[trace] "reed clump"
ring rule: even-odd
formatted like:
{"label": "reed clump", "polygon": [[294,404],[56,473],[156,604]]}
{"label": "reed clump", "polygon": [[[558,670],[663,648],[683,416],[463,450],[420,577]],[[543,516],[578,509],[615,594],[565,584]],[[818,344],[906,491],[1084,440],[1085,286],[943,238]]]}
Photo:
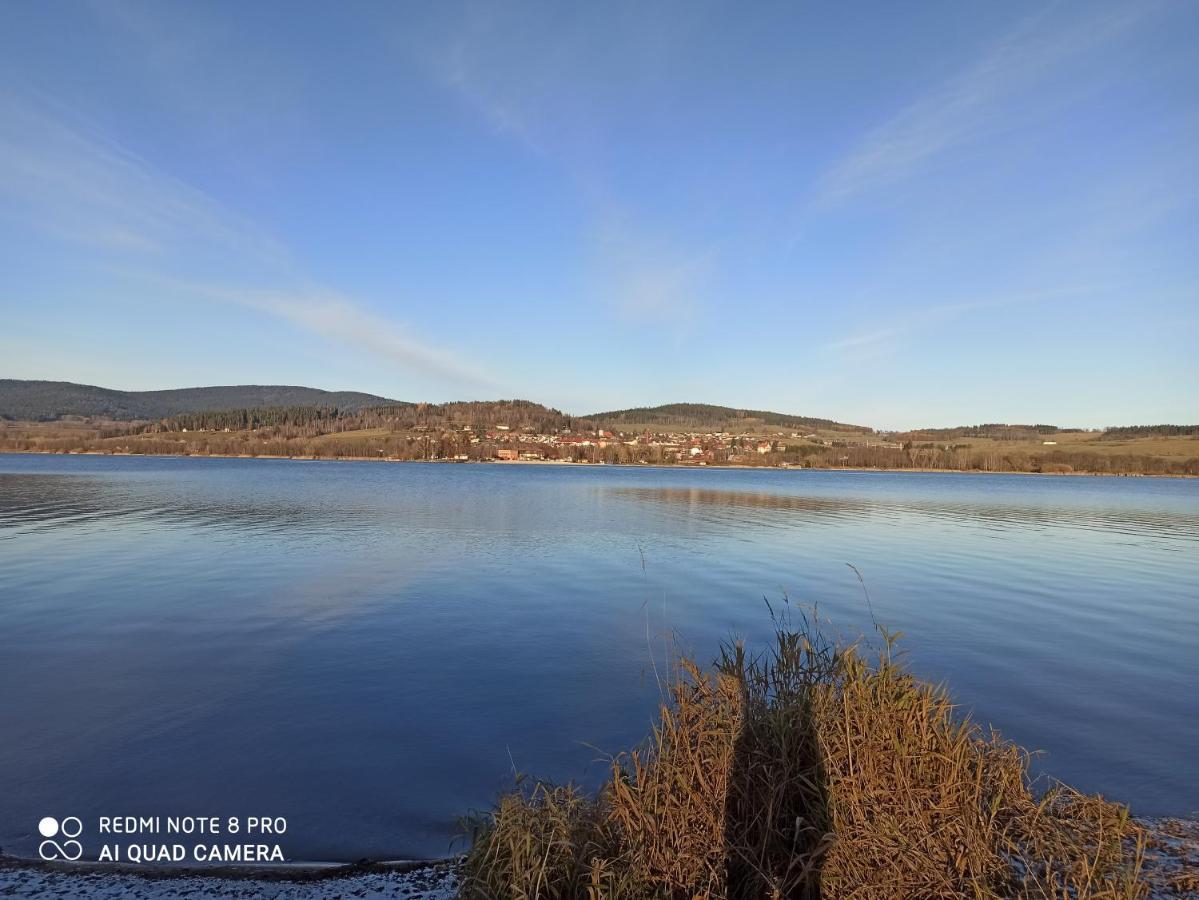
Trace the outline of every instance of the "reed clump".
{"label": "reed clump", "polygon": [[884,632],[883,650],[868,655],[859,645],[833,646],[806,620],[796,628],[782,617],[767,651],[752,656],[741,643],[729,644],[709,671],[682,659],[652,735],[643,746],[614,758],[609,781],[592,797],[572,787],[532,783],[502,797],[493,811],[474,821],[473,845],[465,861],[462,895],[470,900],[619,900],[782,900],[792,898],[1140,898],[1147,892],[1139,879],[1144,839],[1125,808],[1059,785],[1038,797],[1032,789],[1026,752],[957,713],[946,690],[917,681],[895,655],[893,637]]}

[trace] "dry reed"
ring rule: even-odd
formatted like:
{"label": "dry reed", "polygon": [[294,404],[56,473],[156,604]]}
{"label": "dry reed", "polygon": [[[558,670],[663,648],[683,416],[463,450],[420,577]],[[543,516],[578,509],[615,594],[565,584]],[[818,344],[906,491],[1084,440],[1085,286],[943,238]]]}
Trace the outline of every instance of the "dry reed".
{"label": "dry reed", "polygon": [[710,673],[683,659],[652,736],[644,746],[613,759],[611,779],[593,799],[574,788],[537,783],[504,796],[492,812],[474,821],[474,842],[465,864],[463,896],[472,900],[657,900],[769,900],[831,898],[1140,898],[1146,893],[1139,877],[1144,840],[1123,807],[1059,786],[1036,798],[1031,787],[1027,753],[957,713],[946,690],[917,681],[893,655],[893,639],[883,631],[885,648],[871,659],[856,645],[835,648],[806,620],[797,629],[785,618],[776,620],[775,642],[764,654],[749,655],[742,644],[728,644]]}

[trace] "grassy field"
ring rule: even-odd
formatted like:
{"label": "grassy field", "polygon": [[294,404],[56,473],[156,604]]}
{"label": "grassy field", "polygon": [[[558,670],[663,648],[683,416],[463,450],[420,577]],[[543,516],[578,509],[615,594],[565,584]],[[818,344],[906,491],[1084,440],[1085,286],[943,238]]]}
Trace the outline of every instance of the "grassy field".
{"label": "grassy field", "polygon": [[[1181,460],[1199,457],[1199,436],[1151,437],[1123,440],[1104,440],[1100,433],[1081,432],[1052,435],[1040,440],[1018,441],[1004,441],[987,438],[955,438],[951,443],[979,449],[1020,450],[1027,452],[1045,452],[1077,450],[1105,455],[1142,455]],[[1056,441],[1056,445],[1044,446],[1043,440]]]}
{"label": "grassy field", "polygon": [[[1122,440],[1102,439],[1102,432],[1067,432],[1030,440],[1000,440],[983,437],[967,437],[945,438],[919,442],[970,448],[982,451],[1034,453],[1038,454],[1058,452],[1081,451],[1109,456],[1140,455],[1176,460],[1199,458],[1199,436],[1150,437]],[[759,425],[748,432],[752,437],[784,441],[789,444],[808,444],[826,441],[853,446],[875,446],[892,440],[879,435],[822,429],[797,431]],[[635,433],[655,430],[655,426],[622,425],[626,432]],[[1045,439],[1056,443],[1048,445],[1044,444]]]}
{"label": "grassy field", "polygon": [[386,440],[395,434],[385,428],[371,428],[326,434],[310,439],[315,442],[334,444],[357,440],[370,439]]}

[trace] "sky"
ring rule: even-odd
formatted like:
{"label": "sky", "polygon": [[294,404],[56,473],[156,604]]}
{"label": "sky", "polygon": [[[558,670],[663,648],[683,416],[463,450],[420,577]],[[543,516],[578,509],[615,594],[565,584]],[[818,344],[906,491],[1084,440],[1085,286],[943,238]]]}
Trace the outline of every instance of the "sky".
{"label": "sky", "polygon": [[703,402],[823,417],[886,428],[1020,421],[1083,427],[1199,421],[1199,7],[1193,2],[930,3],[553,3],[45,2],[0,4],[0,377],[64,380],[135,390],[219,384],[298,384],[423,401],[525,397],[577,414],[671,402]]}

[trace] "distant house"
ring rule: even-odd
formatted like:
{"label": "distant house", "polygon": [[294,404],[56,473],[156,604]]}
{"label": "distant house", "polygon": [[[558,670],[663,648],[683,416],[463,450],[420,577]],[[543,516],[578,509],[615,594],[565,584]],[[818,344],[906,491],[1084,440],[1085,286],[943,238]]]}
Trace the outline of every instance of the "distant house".
{"label": "distant house", "polygon": [[1046,446],[1056,446],[1058,442],[1054,441],[1049,441],[1048,440],[1041,442]]}
{"label": "distant house", "polygon": [[519,454],[517,450],[513,448],[498,448],[495,452],[496,458],[500,460],[516,460],[519,458]]}
{"label": "distant house", "polygon": [[497,424],[496,427],[497,431],[510,431],[510,426],[503,424]]}

